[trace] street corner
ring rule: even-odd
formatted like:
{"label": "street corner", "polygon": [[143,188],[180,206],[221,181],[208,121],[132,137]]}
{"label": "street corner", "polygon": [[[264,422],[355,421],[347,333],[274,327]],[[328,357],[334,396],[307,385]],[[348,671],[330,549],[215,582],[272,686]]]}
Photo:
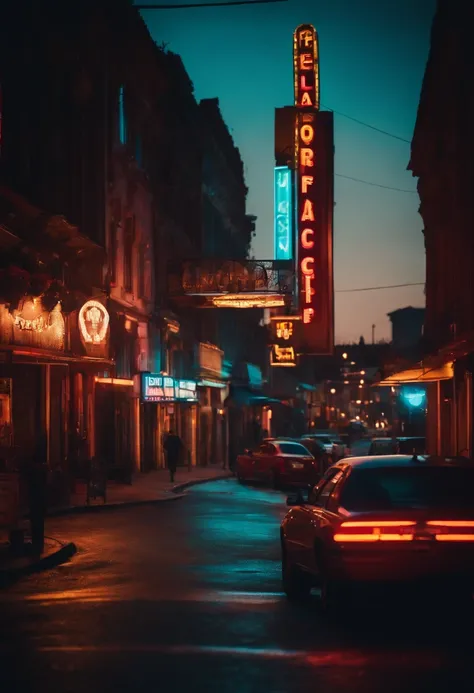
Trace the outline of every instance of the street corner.
{"label": "street corner", "polygon": [[29,545],[26,545],[23,556],[14,557],[8,551],[6,545],[0,552],[0,589],[7,587],[14,583],[22,577],[54,568],[70,560],[77,552],[77,546],[72,542],[64,542],[50,537],[46,537],[44,550],[42,554],[38,556],[31,553]]}

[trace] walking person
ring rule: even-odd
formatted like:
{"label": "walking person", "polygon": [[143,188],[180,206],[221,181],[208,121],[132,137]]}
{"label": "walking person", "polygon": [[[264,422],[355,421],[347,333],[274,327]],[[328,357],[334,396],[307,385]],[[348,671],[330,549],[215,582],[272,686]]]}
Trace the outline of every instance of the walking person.
{"label": "walking person", "polygon": [[47,470],[46,459],[47,449],[46,448],[47,442],[45,433],[38,437],[37,444],[34,453],[28,461],[26,473],[29,508],[29,512],[32,549],[35,554],[40,555],[44,549],[44,529],[46,509]]}
{"label": "walking person", "polygon": [[166,453],[167,463],[170,475],[170,481],[173,483],[180,455],[183,448],[183,444],[179,436],[170,430],[163,444],[163,447]]}

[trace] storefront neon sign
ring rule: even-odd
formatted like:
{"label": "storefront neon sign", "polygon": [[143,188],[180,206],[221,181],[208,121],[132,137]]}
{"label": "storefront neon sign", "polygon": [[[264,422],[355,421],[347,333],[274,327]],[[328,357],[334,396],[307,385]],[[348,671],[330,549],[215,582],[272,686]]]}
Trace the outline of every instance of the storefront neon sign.
{"label": "storefront neon sign", "polygon": [[95,344],[101,344],[104,340],[106,336],[109,323],[109,315],[104,305],[98,301],[94,300],[89,300],[81,308],[79,314],[79,326],[82,337],[86,343]]}
{"label": "storefront neon sign", "polygon": [[145,402],[173,402],[178,401],[197,402],[197,381],[180,379],[176,380],[174,377],[157,374],[143,373],[142,378],[141,399]]}

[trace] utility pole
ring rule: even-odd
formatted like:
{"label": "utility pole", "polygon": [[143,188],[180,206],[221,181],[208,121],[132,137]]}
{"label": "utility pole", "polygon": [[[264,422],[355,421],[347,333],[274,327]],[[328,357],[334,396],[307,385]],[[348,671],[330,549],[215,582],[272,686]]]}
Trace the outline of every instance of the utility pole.
{"label": "utility pole", "polygon": [[375,329],[376,325],[374,324],[372,324],[372,345],[376,344],[375,343]]}

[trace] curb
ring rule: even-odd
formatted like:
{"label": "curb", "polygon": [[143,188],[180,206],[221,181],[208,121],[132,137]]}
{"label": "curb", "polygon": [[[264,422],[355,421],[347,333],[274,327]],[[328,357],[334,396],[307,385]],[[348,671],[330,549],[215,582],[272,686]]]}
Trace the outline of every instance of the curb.
{"label": "curb", "polygon": [[56,517],[79,514],[83,514],[116,510],[131,507],[137,507],[151,505],[156,505],[182,499],[187,495],[183,493],[186,489],[195,485],[232,478],[233,474],[230,472],[208,478],[191,480],[177,484],[170,489],[170,495],[158,498],[128,501],[104,504],[76,506],[54,509],[48,512],[47,517]]}
{"label": "curb", "polygon": [[47,513],[47,517],[56,517],[77,514],[85,514],[99,512],[104,512],[108,510],[115,510],[130,507],[135,507],[165,503],[178,500],[184,498],[184,494],[178,494],[173,491],[173,495],[167,497],[129,501],[92,505],[74,506],[57,509],[53,509]]}
{"label": "curb", "polygon": [[16,568],[0,570],[0,587],[8,586],[17,580],[18,578],[51,569],[64,563],[71,558],[78,551],[76,546],[72,541],[61,545],[59,549],[37,559],[26,565]]}
{"label": "curb", "polygon": [[192,486],[207,483],[212,481],[216,481],[228,479],[233,477],[233,473],[230,472],[213,477],[204,479],[200,479],[192,480],[178,484],[172,487],[172,493],[179,493],[183,491]]}

